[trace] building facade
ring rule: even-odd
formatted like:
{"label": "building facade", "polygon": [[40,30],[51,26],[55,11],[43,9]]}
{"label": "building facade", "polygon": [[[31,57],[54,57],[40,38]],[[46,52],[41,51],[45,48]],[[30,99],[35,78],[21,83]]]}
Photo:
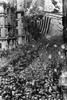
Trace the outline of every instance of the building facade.
{"label": "building facade", "polygon": [[24,0],[17,0],[17,8],[16,13],[17,17],[16,21],[17,19],[17,25],[16,29],[18,32],[18,43],[20,46],[20,44],[24,45],[26,42],[26,35],[24,31],[23,24],[24,11]]}
{"label": "building facade", "polygon": [[[0,2],[0,50],[2,50],[5,49],[6,51],[7,49],[11,49],[13,46],[14,43],[11,43],[12,40],[14,42],[12,38],[14,38],[14,36],[15,34],[14,34],[15,33],[15,22],[14,19],[15,19],[15,15],[13,14],[14,13],[14,10],[13,7],[10,7],[10,5],[5,3],[5,2]],[[10,44],[12,45],[10,46]],[[12,46],[12,47],[11,47]]]}

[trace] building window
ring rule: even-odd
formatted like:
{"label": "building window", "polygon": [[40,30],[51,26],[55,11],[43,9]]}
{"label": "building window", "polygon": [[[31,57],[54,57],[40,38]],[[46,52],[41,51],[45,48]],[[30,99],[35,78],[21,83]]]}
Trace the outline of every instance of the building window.
{"label": "building window", "polygon": [[27,3],[27,8],[29,8],[31,3],[30,1],[28,2]]}
{"label": "building window", "polygon": [[1,27],[0,29],[0,38],[1,36]]}
{"label": "building window", "polygon": [[16,26],[18,26],[18,21],[16,21]]}
{"label": "building window", "polygon": [[9,14],[9,8],[7,8],[7,14]]}
{"label": "building window", "polygon": [[8,32],[10,32],[11,28],[9,22],[8,25]]}
{"label": "building window", "polygon": [[0,50],[2,48],[2,44],[0,42]]}
{"label": "building window", "polygon": [[18,35],[18,29],[16,29],[16,35]]}
{"label": "building window", "polygon": [[17,19],[17,12],[15,16]]}

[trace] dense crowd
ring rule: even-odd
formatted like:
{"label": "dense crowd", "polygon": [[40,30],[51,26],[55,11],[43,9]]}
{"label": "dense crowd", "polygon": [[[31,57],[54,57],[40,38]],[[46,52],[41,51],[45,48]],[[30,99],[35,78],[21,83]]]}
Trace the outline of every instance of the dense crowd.
{"label": "dense crowd", "polygon": [[12,70],[7,74],[9,75],[3,76],[1,77],[0,92],[0,94],[4,100],[63,100],[61,88],[58,85],[59,77],[61,73],[61,70],[63,66],[63,62],[58,64],[60,65],[58,66],[53,60],[51,64],[46,67],[48,68],[46,68],[42,65],[44,62],[42,63],[38,57],[37,61],[37,64],[35,66],[31,65],[30,64],[29,68],[24,69],[26,70],[22,70],[20,71],[19,69],[19,72],[15,73],[14,70]]}
{"label": "dense crowd", "polygon": [[[65,60],[64,59],[60,60],[56,57],[58,57],[56,52],[60,50],[55,51],[56,45],[53,45],[51,44],[53,43],[49,44],[51,47],[50,51],[49,52],[53,54],[52,50],[53,49],[54,53],[53,58],[49,57],[48,60],[49,61],[45,61],[43,57],[38,55],[38,49],[36,50],[30,46],[26,46],[24,50],[21,49],[24,47],[20,46],[16,52],[17,52],[19,56],[20,57],[18,57],[15,55],[12,56],[11,59],[16,57],[19,59],[10,60],[13,62],[10,62],[8,66],[6,68],[2,68],[2,70],[0,70],[0,71],[4,72],[2,71],[7,71],[7,74],[5,75],[1,75],[0,78],[0,98],[1,96],[3,100],[63,100],[63,96],[62,94],[61,87],[59,85],[59,78],[61,74],[62,70],[62,69],[65,65],[63,64],[65,64]],[[55,47],[53,48],[52,45],[53,46]],[[18,53],[19,51],[21,53]],[[46,47],[49,48],[48,46]],[[45,50],[44,47],[43,49]],[[42,50],[42,47],[41,48]]]}

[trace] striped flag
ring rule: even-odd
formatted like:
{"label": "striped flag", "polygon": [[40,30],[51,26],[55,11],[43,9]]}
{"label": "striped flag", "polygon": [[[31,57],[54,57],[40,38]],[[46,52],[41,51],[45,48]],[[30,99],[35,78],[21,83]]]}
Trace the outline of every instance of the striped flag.
{"label": "striped flag", "polygon": [[50,25],[51,19],[50,17],[46,16],[45,16],[39,21],[39,25],[38,25],[40,29],[41,33],[41,34],[45,34],[48,33]]}

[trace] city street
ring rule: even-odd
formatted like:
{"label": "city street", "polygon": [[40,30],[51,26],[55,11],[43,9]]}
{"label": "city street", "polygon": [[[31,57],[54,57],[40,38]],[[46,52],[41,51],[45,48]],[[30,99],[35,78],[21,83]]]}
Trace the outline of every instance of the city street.
{"label": "city street", "polygon": [[[67,38],[66,39],[67,27],[67,12],[66,14],[67,8],[63,8],[67,6],[66,4],[66,0],[63,4],[61,0],[0,0],[0,100],[67,100],[67,56],[67,43],[65,43]],[[65,5],[64,7],[62,6]]]}
{"label": "city street", "polygon": [[[61,74],[63,67],[66,66],[65,61],[65,56],[63,50],[63,42],[62,35],[58,35],[60,36],[56,36],[49,38],[51,39],[45,39],[40,42],[41,43],[36,44],[35,42],[25,47],[27,49],[22,50],[22,46],[18,48],[15,52],[14,50],[15,53],[12,53],[12,57],[10,58],[11,55],[6,59],[11,58],[7,61],[9,61],[8,65],[5,67],[1,68],[1,70],[0,74],[2,74],[1,76],[0,79],[0,93],[2,97],[6,100],[6,98],[14,98],[9,100],[42,100],[63,100],[62,94],[61,92],[61,88],[59,86],[59,78]],[[4,76],[2,73],[3,73],[4,70]]]}

